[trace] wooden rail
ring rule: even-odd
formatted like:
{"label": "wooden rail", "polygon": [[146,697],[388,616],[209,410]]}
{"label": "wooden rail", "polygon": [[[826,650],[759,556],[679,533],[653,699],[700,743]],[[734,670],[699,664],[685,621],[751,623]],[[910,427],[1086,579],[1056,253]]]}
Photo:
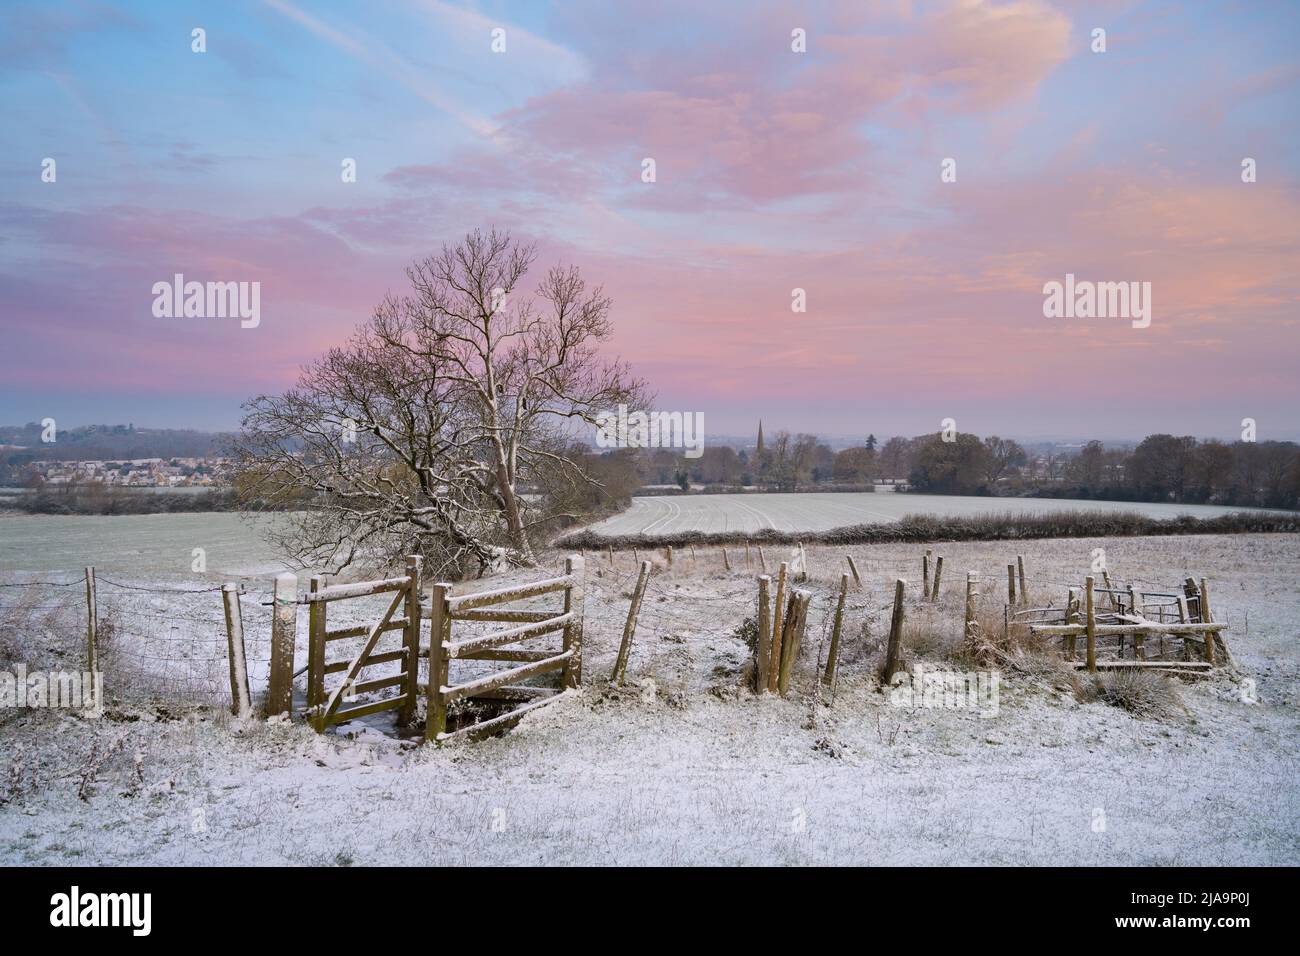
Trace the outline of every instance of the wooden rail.
{"label": "wooden rail", "polygon": [[[508,729],[533,710],[556,699],[564,689],[578,686],[581,680],[584,558],[577,556],[567,557],[563,576],[526,584],[452,597],[450,583],[434,583],[430,603],[425,607],[430,623],[429,680],[425,688],[428,699],[427,739],[440,744],[458,740],[477,739]],[[486,720],[453,730],[448,729],[454,703],[471,700],[502,702],[523,701],[522,705]],[[451,681],[451,663],[457,660],[486,660],[512,662],[520,665],[458,683]],[[497,605],[563,591],[563,608],[551,612],[493,607]],[[453,626],[456,622],[498,622],[516,625],[498,632],[454,641]],[[561,650],[506,647],[558,632],[563,634]],[[561,672],[559,689],[519,683],[555,671]]]}
{"label": "wooden rail", "polygon": [[[418,698],[417,685],[421,612],[419,597],[422,557],[408,556],[405,576],[326,587],[322,576],[311,577],[309,593],[300,600],[309,607],[309,643],[307,689],[307,713],[312,726],[321,733],[329,727],[388,710],[398,710],[400,723],[407,723],[414,717]],[[383,616],[373,624],[334,629],[328,627],[328,606],[333,602],[382,594],[393,595]],[[336,641],[364,637],[361,650],[349,659],[327,661],[327,647]],[[403,635],[401,648],[375,652],[383,636],[397,631]],[[368,668],[396,663],[402,665],[397,672],[365,679],[362,674]],[[398,694],[347,706],[362,696],[399,688]],[[326,675],[343,673],[342,680],[326,693]],[[403,616],[396,616],[400,607]]]}

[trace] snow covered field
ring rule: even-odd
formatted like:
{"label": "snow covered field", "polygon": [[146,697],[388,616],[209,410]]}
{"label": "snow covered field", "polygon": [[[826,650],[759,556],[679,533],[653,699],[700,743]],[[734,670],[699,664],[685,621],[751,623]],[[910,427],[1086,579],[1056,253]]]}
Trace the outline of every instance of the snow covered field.
{"label": "snow covered field", "polygon": [[879,491],[875,493],[724,494],[636,497],[628,510],[591,526],[591,530],[601,535],[662,534],[685,531],[718,532],[732,531],[749,532],[764,529],[817,532],[855,524],[892,522],[910,514],[963,517],[992,513],[1045,514],[1075,511],[1135,512],[1157,518],[1172,518],[1185,513],[1202,519],[1251,509],[1220,506],[1098,501],[900,494]]}
{"label": "snow covered field", "polygon": [[[0,862],[9,864],[220,863],[366,864],[555,863],[1300,864],[1300,592],[1300,535],[1253,535],[944,544],[946,592],[937,612],[908,611],[942,629],[960,619],[959,581],[968,568],[997,583],[1016,552],[1025,554],[1035,598],[1058,598],[1084,575],[1094,548],[1103,547],[1113,576],[1153,584],[1206,575],[1235,661],[1209,680],[1181,685],[1181,708],[1165,719],[1137,718],[1107,703],[1079,703],[1060,670],[1003,671],[999,712],[892,707],[867,676],[885,626],[878,613],[896,575],[918,580],[920,548],[912,544],[852,548],[866,586],[851,595],[840,680],[828,704],[813,706],[808,693],[844,550],[809,548],[814,599],[796,688],[788,699],[756,698],[739,688],[747,651],[733,631],[753,611],[753,571],[724,572],[713,550],[652,578],[624,691],[604,687],[627,609],[632,559],[620,554],[613,570],[589,554],[584,689],[534,714],[507,736],[464,748],[425,748],[387,735],[382,721],[322,738],[298,723],[234,722],[215,709],[131,704],[96,722],[52,711],[0,711],[0,794],[17,763],[22,790],[0,809]],[[76,634],[34,634],[31,665],[75,653]],[[83,800],[77,798],[95,738],[104,759]],[[990,586],[983,605],[1000,615],[1000,592]],[[144,781],[135,785],[132,755],[139,752]],[[538,577],[518,571],[501,581]]]}

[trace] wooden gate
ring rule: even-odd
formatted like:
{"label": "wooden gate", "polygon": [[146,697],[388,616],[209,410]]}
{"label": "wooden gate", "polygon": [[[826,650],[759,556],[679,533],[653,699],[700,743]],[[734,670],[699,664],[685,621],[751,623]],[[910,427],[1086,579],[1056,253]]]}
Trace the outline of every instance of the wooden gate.
{"label": "wooden gate", "polygon": [[[418,694],[417,686],[421,608],[419,598],[422,557],[407,557],[406,575],[383,580],[325,587],[320,576],[313,577],[305,601],[309,606],[309,649],[307,703],[309,719],[319,733],[328,727],[391,709],[400,709],[399,721],[406,724],[414,716]],[[330,602],[387,593],[393,596],[384,614],[375,624],[328,630],[327,613]],[[352,658],[327,661],[327,649],[330,642],[365,637],[361,651]],[[401,661],[401,673],[368,680],[358,679],[365,668]],[[397,695],[344,708],[340,706],[359,695],[398,687]],[[388,632],[403,631],[402,647],[398,649],[374,653],[382,637]],[[343,672],[343,679],[327,696],[325,681],[326,675]],[[403,616],[394,617],[400,607]]]}
{"label": "wooden gate", "polygon": [[[477,739],[514,725],[527,713],[549,702],[566,688],[577,687],[581,681],[584,559],[577,555],[566,559],[564,576],[512,587],[452,597],[450,583],[433,584],[429,615],[431,631],[428,700],[427,739],[440,743],[461,738]],[[448,733],[448,708],[459,700],[519,701],[521,705],[508,712]],[[517,666],[456,685],[449,683],[450,662],[457,659],[514,662]],[[544,611],[498,608],[501,604],[560,591],[565,592],[562,610]],[[499,632],[457,641],[452,634],[454,621],[500,622],[515,625]],[[561,650],[506,647],[558,632],[564,632]],[[556,670],[561,671],[560,689],[523,685],[521,681]]]}

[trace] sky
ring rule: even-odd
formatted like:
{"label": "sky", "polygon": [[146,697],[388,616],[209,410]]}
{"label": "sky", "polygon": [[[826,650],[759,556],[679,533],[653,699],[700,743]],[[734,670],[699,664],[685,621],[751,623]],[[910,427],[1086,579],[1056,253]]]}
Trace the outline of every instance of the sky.
{"label": "sky", "polygon": [[[922,434],[951,417],[961,431],[1031,438],[1136,438],[1155,431],[1235,438],[1249,416],[1262,439],[1300,437],[1300,5],[1292,2],[762,2],[308,2],[304,0],[109,3],[40,1],[0,7],[0,421],[231,429],[248,397],[289,388],[303,364],[344,340],[386,294],[403,292],[406,264],[491,225],[538,244],[538,267],[572,263],[614,299],[609,351],[650,382],[659,409],[704,412],[706,433],[749,434],[755,425],[832,435]],[[260,282],[260,320],[155,316],[153,285],[179,273],[191,281]],[[1121,317],[1044,317],[1044,285],[1072,274],[1080,281],[1151,283],[1150,325]]]}

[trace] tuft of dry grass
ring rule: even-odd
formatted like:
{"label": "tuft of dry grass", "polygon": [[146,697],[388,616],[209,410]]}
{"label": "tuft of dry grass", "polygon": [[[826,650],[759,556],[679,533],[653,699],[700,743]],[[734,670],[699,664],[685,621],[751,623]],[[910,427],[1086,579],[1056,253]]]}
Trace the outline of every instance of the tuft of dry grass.
{"label": "tuft of dry grass", "polygon": [[1122,709],[1138,717],[1160,719],[1174,716],[1184,709],[1177,685],[1169,677],[1135,668],[1124,668],[1091,675],[1076,674],[1075,689],[1076,698],[1082,702],[1100,701]]}

